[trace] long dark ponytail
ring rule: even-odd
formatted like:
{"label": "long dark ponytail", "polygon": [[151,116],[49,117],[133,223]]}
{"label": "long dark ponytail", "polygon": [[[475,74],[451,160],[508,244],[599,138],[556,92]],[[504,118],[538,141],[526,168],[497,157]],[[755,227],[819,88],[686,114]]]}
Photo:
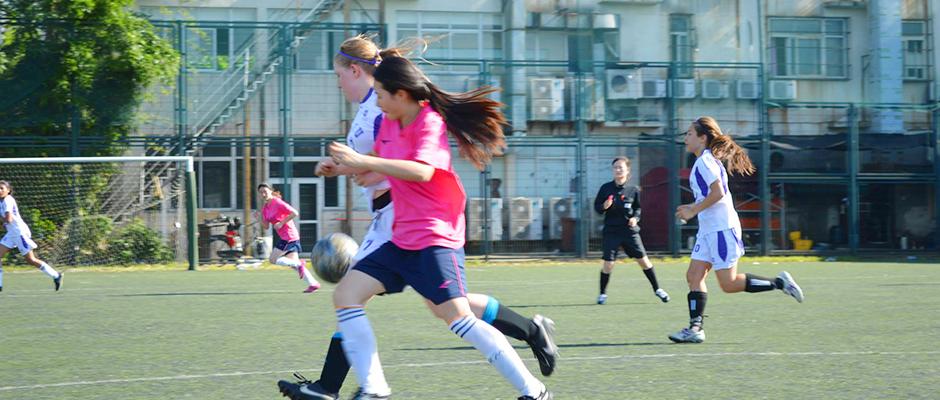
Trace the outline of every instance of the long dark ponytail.
{"label": "long dark ponytail", "polygon": [[754,173],[756,169],[744,149],[739,145],[728,135],[722,132],[717,122],[713,117],[705,116],[695,120],[692,125],[698,136],[704,135],[707,137],[706,146],[711,152],[715,158],[726,163],[728,170],[733,173],[737,173],[745,175],[750,175]]}
{"label": "long dark ponytail", "polygon": [[415,101],[428,101],[431,107],[443,117],[449,131],[457,141],[460,155],[468,160],[481,170],[491,161],[493,156],[501,154],[506,145],[502,127],[509,124],[500,109],[501,103],[488,98],[487,95],[500,90],[492,87],[482,87],[463,93],[449,93],[437,87],[427,77],[413,62],[402,56],[398,49],[389,49],[381,51],[381,62],[374,75],[375,80],[381,84],[383,89],[393,94],[400,90],[406,91]]}

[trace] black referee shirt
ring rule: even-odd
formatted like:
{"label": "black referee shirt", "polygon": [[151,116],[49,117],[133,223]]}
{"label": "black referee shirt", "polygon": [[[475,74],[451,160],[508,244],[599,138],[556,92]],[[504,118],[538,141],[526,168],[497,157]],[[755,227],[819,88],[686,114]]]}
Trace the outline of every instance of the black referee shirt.
{"label": "black referee shirt", "polygon": [[[613,181],[609,181],[601,186],[595,199],[594,206],[596,212],[605,215],[605,228],[628,228],[628,219],[632,217],[640,218],[641,210],[639,195],[639,188],[635,186],[623,185],[618,185]],[[613,203],[610,208],[604,210],[603,205],[607,198],[613,194]]]}

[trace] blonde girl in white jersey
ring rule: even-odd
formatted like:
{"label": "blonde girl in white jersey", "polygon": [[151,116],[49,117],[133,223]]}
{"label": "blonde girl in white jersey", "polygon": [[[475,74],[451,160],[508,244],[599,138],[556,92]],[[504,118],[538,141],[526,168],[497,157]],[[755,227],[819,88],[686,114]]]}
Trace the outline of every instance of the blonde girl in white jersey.
{"label": "blonde girl in white jersey", "polygon": [[2,259],[11,249],[18,249],[28,263],[36,267],[53,279],[54,287],[57,292],[61,287],[63,275],[54,269],[42,260],[36,257],[33,250],[37,248],[37,244],[31,239],[31,231],[22,218],[16,202],[11,194],[12,190],[10,183],[4,180],[0,180],[0,218],[3,222],[6,232],[0,243],[0,293],[3,288],[3,278]]}
{"label": "blonde girl in white jersey", "polygon": [[704,341],[703,318],[707,295],[705,280],[709,271],[714,270],[722,290],[728,294],[744,291],[753,293],[778,289],[802,302],[803,292],[787,271],[781,272],[776,279],[766,278],[750,274],[737,273],[737,261],[744,253],[739,219],[734,207],[728,183],[728,174],[724,166],[733,173],[749,175],[756,170],[743,148],[736,144],[730,136],[723,134],[717,122],[711,117],[700,117],[692,123],[685,135],[685,150],[698,156],[688,177],[695,197],[695,203],[678,206],[675,217],[686,222],[698,216],[699,229],[686,276],[690,291],[688,297],[690,326],[668,337],[675,343],[700,343]]}

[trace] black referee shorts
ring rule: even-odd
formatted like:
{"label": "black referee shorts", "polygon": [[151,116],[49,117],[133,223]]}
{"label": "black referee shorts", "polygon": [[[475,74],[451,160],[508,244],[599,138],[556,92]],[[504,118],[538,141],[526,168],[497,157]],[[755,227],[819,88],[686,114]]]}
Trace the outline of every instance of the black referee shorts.
{"label": "black referee shorts", "polygon": [[646,254],[639,232],[628,228],[623,228],[611,229],[605,228],[603,232],[602,259],[606,261],[615,261],[618,254],[619,249],[622,248],[625,254],[631,258],[643,258]]}

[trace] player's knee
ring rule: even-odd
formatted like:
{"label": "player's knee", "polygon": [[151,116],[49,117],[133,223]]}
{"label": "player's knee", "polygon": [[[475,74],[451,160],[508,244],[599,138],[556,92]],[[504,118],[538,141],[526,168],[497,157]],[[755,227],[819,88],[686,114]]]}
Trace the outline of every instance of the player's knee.
{"label": "player's knee", "polygon": [[719,285],[723,292],[728,293],[733,293],[737,291],[736,286],[734,281],[724,280],[719,280]]}

